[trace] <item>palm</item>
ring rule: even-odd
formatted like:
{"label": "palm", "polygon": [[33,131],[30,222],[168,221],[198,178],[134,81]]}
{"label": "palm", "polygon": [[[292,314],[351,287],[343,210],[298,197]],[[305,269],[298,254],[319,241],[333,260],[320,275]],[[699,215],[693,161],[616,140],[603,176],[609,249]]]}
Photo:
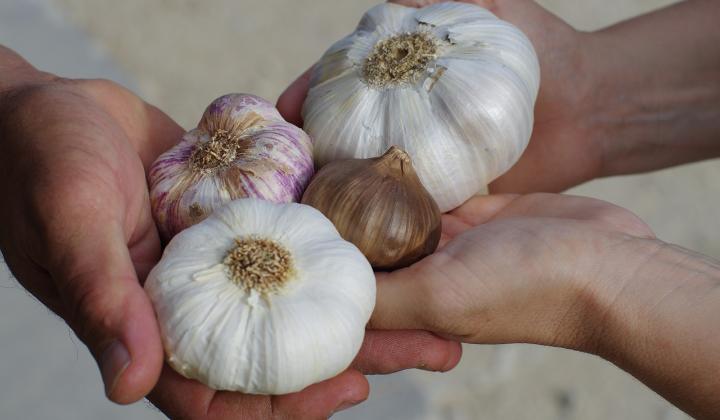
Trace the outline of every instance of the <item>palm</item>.
{"label": "palm", "polygon": [[[453,338],[468,342],[501,343],[522,335],[524,314],[543,309],[531,305],[540,303],[543,307],[564,307],[559,303],[568,299],[567,293],[573,293],[560,286],[563,280],[577,273],[570,272],[575,265],[547,264],[547,261],[577,261],[594,241],[622,242],[629,235],[648,238],[653,236],[651,230],[638,218],[631,213],[616,206],[595,199],[548,194],[498,195],[473,198],[452,212],[443,216],[443,245],[438,252],[412,267],[414,275],[420,278],[441,275],[442,281],[434,277],[428,294],[441,295],[444,302],[452,302],[454,307],[464,309],[454,315],[463,319],[455,319],[451,316],[428,321],[437,326],[433,331],[447,331]],[[552,333],[564,314],[559,313],[545,318],[548,325],[540,330]],[[600,268],[592,264],[601,264],[601,257],[584,266],[584,274]],[[507,325],[517,326],[517,330],[508,330]],[[484,325],[478,336],[477,325]]]}

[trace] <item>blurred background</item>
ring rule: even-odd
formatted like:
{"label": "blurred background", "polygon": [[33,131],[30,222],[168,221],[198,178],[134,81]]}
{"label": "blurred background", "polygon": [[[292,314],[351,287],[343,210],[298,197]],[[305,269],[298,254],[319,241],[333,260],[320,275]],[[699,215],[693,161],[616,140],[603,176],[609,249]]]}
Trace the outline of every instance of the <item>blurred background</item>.
{"label": "blurred background", "polygon": [[[71,0],[0,0],[0,43],[16,50],[39,68],[70,77],[101,77],[116,80],[166,111],[187,129],[195,125],[207,103],[227,92],[251,92],[274,101],[287,84],[314,62],[330,44],[352,30],[363,12],[378,1],[372,0]],[[368,402],[333,418],[341,419],[561,419],[608,419],[667,420],[688,418],[630,376],[598,358],[569,351],[524,345],[504,346],[466,346],[462,364],[448,375],[413,371],[371,379],[372,393]],[[64,323],[33,299],[13,280],[4,264],[0,265],[0,419],[160,419],[164,416],[145,402],[122,408],[106,401],[97,367],[86,349]],[[631,209],[649,223],[661,238],[718,258],[720,254],[720,161],[689,165],[647,175],[599,180],[574,189],[572,193],[600,198]],[[675,2],[670,0],[541,0],[542,4],[580,29],[592,30]]]}

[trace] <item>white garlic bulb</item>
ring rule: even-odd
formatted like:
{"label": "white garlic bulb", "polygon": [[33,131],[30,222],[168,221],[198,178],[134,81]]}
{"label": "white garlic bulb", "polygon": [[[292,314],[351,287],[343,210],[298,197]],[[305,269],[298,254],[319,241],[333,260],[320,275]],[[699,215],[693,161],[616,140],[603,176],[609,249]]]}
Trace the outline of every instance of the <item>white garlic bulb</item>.
{"label": "white garlic bulb", "polygon": [[161,260],[148,276],[145,286],[156,311],[169,364],[185,377],[198,380],[215,389],[257,394],[283,394],[298,391],[309,385],[337,375],[349,366],[362,344],[365,326],[375,304],[375,280],[372,268],[357,248],[341,238],[331,222],[318,211],[308,206],[294,203],[278,204],[256,199],[242,199],[230,202],[203,221],[177,234],[168,245]]}
{"label": "white garlic bulb", "polygon": [[354,33],[334,44],[324,55],[314,69],[307,99],[303,107],[304,129],[315,141],[314,155],[317,166],[337,159],[377,157],[394,144],[410,154],[421,181],[443,211],[451,210],[482,190],[493,180],[505,172],[518,160],[528,143],[533,128],[533,110],[539,87],[539,63],[532,44],[521,31],[479,6],[456,2],[445,2],[418,9],[387,3],[378,5],[367,12]]}

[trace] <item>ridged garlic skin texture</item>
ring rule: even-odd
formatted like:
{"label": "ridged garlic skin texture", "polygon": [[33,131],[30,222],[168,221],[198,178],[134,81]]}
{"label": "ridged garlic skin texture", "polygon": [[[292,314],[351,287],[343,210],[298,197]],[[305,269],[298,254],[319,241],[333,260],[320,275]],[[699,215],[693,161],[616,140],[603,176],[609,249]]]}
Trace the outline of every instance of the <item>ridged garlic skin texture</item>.
{"label": "ridged garlic skin texture", "polygon": [[[354,33],[334,44],[324,55],[313,71],[309,93],[303,108],[304,128],[313,139],[316,166],[338,159],[377,157],[394,144],[409,152],[421,180],[443,211],[451,210],[482,190],[493,180],[508,170],[520,157],[528,143],[533,128],[533,110],[539,87],[540,73],[538,60],[532,44],[519,29],[499,19],[486,9],[466,3],[448,2],[417,9],[389,3],[378,5],[367,12]],[[364,71],[367,60],[376,49],[376,45],[399,35],[423,32],[436,42],[437,50],[419,78],[389,86],[379,86],[369,83]]]}
{"label": "ridged garlic skin texture", "polygon": [[[247,197],[259,198],[279,203],[299,201],[314,172],[312,156],[312,142],[306,133],[299,128],[285,121],[271,103],[257,96],[245,94],[228,94],[217,99],[208,106],[197,128],[186,133],[177,145],[161,155],[153,164],[149,173],[151,201],[154,215],[162,237],[167,240],[183,229],[204,219],[215,209],[232,200]],[[231,162],[219,167],[201,171],[190,163],[197,148],[210,141],[220,130],[240,139],[237,152]]]}
{"label": "ridged garlic skin texture", "polygon": [[[347,368],[360,349],[367,323],[375,303],[375,277],[370,265],[355,246],[341,239],[331,222],[315,209],[301,204],[277,204],[255,199],[244,199],[231,202],[202,222],[179,233],[168,245],[160,262],[150,273],[145,286],[156,311],[169,364],[185,377],[198,380],[214,389],[256,394],[284,394],[298,391],[311,384],[333,377]],[[280,292],[265,296],[246,291],[232,282],[221,264],[237,238],[258,237],[272,240],[286,248],[292,256],[294,274]]]}

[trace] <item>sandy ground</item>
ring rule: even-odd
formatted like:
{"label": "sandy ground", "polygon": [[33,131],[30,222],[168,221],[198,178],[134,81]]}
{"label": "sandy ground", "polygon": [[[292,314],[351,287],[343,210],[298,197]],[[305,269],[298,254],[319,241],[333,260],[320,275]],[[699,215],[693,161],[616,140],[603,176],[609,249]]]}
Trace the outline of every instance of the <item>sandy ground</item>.
{"label": "sandy ground", "polygon": [[[286,85],[317,58],[329,44],[351,30],[364,10],[376,2],[368,0],[266,0],[262,1],[126,0],[1,0],[0,5],[0,43],[16,49],[41,68],[74,77],[107,77],[121,82],[159,106],[187,128],[195,124],[206,104],[218,95],[232,91],[252,92],[274,100]],[[411,372],[371,379],[373,390],[369,402],[334,418],[344,419],[642,419],[667,420],[687,417],[631,377],[600,359],[574,352],[533,346],[515,345],[511,346],[466,346],[462,364],[450,374]],[[19,288],[5,271],[0,275],[0,419],[158,419],[164,417],[144,403],[121,408],[105,401],[97,369],[85,348],[62,323]],[[720,161],[682,167],[647,175],[600,180],[577,188],[572,193],[601,198],[629,208],[645,219],[663,239],[720,258],[720,182]],[[659,0],[545,0],[539,2],[581,29],[591,30],[672,2]]]}

